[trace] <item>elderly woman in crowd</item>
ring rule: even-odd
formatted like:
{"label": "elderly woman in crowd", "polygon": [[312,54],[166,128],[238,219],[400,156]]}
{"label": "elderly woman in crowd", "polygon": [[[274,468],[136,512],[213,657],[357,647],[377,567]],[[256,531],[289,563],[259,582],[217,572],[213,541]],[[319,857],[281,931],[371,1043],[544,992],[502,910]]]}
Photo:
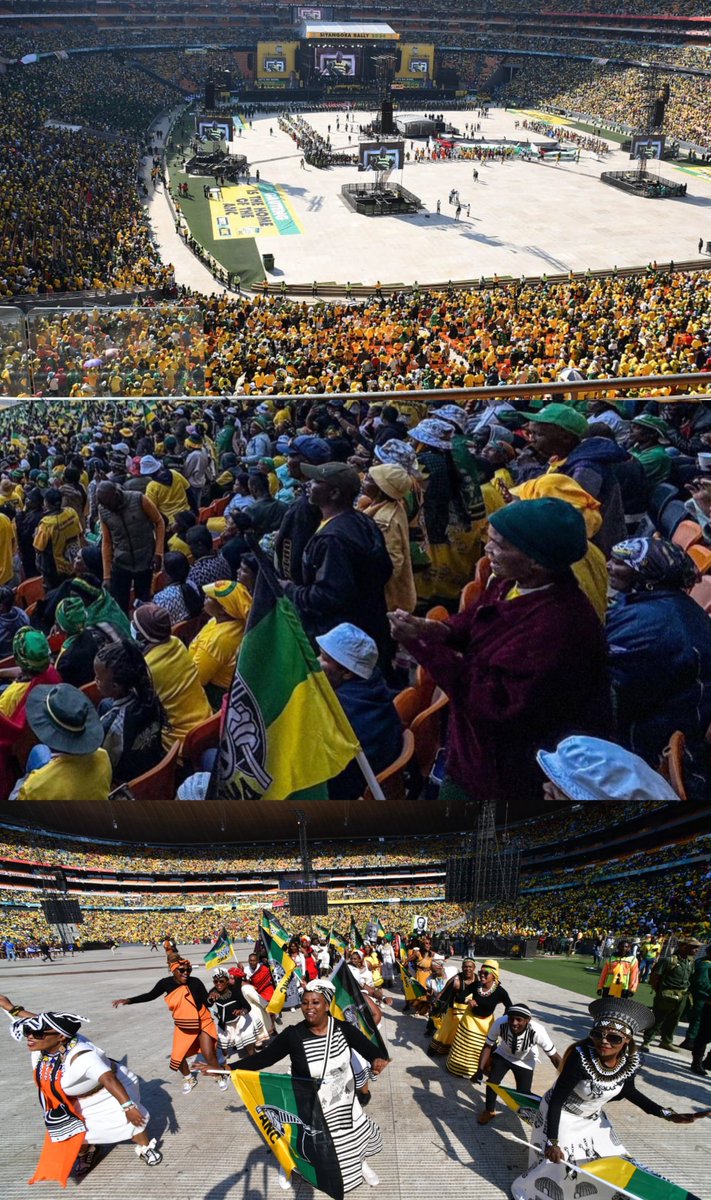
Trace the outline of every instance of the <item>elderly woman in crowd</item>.
{"label": "elderly woman in crowd", "polygon": [[70,1174],[82,1175],[93,1165],[97,1146],[132,1140],[138,1156],[151,1167],[162,1162],[162,1155],[146,1132],[150,1115],[140,1100],[140,1086],[137,1077],[123,1065],[116,1064],[99,1048],[78,1032],[87,1019],[73,1014],[48,1011],[34,1013],[0,995],[0,1005],[13,1020],[11,1035],[19,1044],[24,1040],[31,1055],[32,1066],[46,1128],[45,1141],[35,1173],[29,1182],[54,1181],[64,1187]]}
{"label": "elderly woman in crowd", "polygon": [[549,498],[511,504],[491,515],[487,551],[495,579],[477,601],[461,613],[442,622],[428,621],[400,612],[390,614],[393,634],[428,671],[450,699],[445,786],[472,802],[507,801],[510,811],[525,813],[540,805],[542,780],[535,761],[536,751],[574,730],[605,733],[610,718],[605,646],[599,621],[569,568],[586,554],[588,544],[583,516],[568,502]]}
{"label": "elderly woman in crowd", "polygon": [[687,594],[699,577],[694,563],[681,548],[661,538],[636,538],[614,545],[608,567],[611,586],[617,594],[606,621],[617,735],[622,743],[655,767],[672,733],[679,729],[684,733],[693,767],[694,786],[701,793],[707,773],[705,734],[711,722],[711,623],[701,607]]}

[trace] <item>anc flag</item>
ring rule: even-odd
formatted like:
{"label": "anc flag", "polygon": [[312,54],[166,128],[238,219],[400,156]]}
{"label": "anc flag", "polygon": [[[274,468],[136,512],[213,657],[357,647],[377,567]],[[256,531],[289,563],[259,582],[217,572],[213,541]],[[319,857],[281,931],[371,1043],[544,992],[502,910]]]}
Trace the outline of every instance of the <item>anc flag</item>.
{"label": "anc flag", "polygon": [[233,950],[229,937],[225,928],[223,927],[215,942],[204,957],[204,962],[206,966],[213,968],[217,966],[228,959],[233,956]]}
{"label": "anc flag", "polygon": [[608,1185],[611,1191],[639,1200],[700,1200],[694,1195],[685,1188],[657,1175],[652,1174],[626,1158],[613,1156],[577,1163],[575,1169]]}
{"label": "anc flag", "polygon": [[347,947],[347,941],[332,927],[329,937],[329,944],[332,946],[342,954],[345,954]]}
{"label": "anc flag", "polygon": [[415,979],[410,976],[402,962],[396,962],[400,972],[406,1001],[410,1003],[427,996],[427,989]]}
{"label": "anc flag", "polygon": [[314,922],[314,928],[319,938],[323,940],[330,941],[330,931],[324,927]]}
{"label": "anc flag", "polygon": [[530,1122],[534,1113],[539,1109],[541,1100],[539,1096],[527,1093],[499,1084],[487,1082],[487,1087],[491,1088],[510,1109],[518,1114],[522,1120]]}
{"label": "anc flag", "polygon": [[334,1144],[322,1111],[314,1080],[266,1072],[232,1070],[231,1075],[235,1087],[257,1128],[289,1178],[294,1169],[311,1185],[336,1200],[342,1200],[344,1193],[343,1180]]}
{"label": "anc flag", "polygon": [[335,967],[330,979],[336,990],[335,996],[330,1007],[331,1014],[336,1018],[354,1024],[371,1041],[383,1059],[388,1057],[384,1041],[373,1018],[370,1008],[358,982],[344,958]]}
{"label": "anc flag", "polygon": [[286,944],[290,941],[290,936],[277,917],[271,910],[264,909],[262,915],[261,925],[271,936],[276,942]]}
{"label": "anc flag", "polygon": [[379,918],[376,923],[377,927],[377,937],[380,939],[385,939],[386,935],[386,932],[382,923]]}
{"label": "anc flag", "polygon": [[276,940],[264,927],[260,926],[260,936],[265,948],[275,983],[275,990],[267,1006],[267,1011],[274,1015],[280,1013],[285,1003],[290,981],[296,968],[296,964],[286,951],[284,944]]}
{"label": "anc flag", "polygon": [[362,949],[364,943],[361,935],[356,925],[353,916],[351,920],[349,937],[351,944],[354,948],[359,950]]}
{"label": "anc flag", "polygon": [[253,600],[228,699],[219,754],[207,796],[213,799],[300,801],[328,799],[328,781],[339,775],[361,751],[359,743],[302,627],[296,608],[284,595],[273,567],[262,554]]}

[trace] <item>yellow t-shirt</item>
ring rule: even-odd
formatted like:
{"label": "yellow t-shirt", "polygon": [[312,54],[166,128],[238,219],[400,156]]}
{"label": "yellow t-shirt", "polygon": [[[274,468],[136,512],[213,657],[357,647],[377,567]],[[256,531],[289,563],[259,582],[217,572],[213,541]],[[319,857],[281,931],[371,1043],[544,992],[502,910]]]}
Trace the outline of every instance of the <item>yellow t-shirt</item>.
{"label": "yellow t-shirt", "polygon": [[0,513],[0,586],[8,582],[14,576],[13,556],[16,546],[14,527],[12,521],[4,513]]}
{"label": "yellow t-shirt", "polygon": [[111,762],[106,751],[101,748],[92,753],[81,755],[60,754],[53,756],[48,764],[30,773],[22,785],[17,797],[18,801],[106,801],[111,790],[112,780]]}
{"label": "yellow t-shirt", "polygon": [[195,561],[189,546],[178,534],[173,534],[168,540],[168,550],[174,552],[179,552],[185,555],[190,565]]}
{"label": "yellow t-shirt", "polygon": [[188,481],[177,471],[171,470],[171,485],[161,484],[154,480],[149,483],[145,494],[156,506],[168,522],[172,521],[178,512],[185,511],[190,508],[187,497]]}
{"label": "yellow t-shirt", "polygon": [[57,513],[49,514],[43,517],[36,530],[33,545],[36,550],[45,551],[51,544],[55,567],[58,573],[68,575],[73,572],[73,560],[71,555],[67,557],[67,551],[77,547],[82,535],[81,525],[76,511],[72,508],[67,508]]}
{"label": "yellow t-shirt", "polygon": [[204,687],[210,684],[222,688],[228,688],[232,680],[238,648],[241,644],[244,634],[246,616],[249,610],[247,604],[244,620],[217,621],[214,617],[200,630],[189,646],[189,653],[197,671],[201,683]]}
{"label": "yellow t-shirt", "polygon": [[0,714],[10,718],[14,715],[30,685],[30,681],[15,680],[0,694]]}
{"label": "yellow t-shirt", "polygon": [[182,742],[190,730],[213,714],[195,666],[186,648],[178,638],[172,636],[167,642],[152,647],[146,652],[145,660],[151,674],[154,686],[168,717],[170,728],[164,729],[162,737],[164,746],[167,751],[176,740]]}

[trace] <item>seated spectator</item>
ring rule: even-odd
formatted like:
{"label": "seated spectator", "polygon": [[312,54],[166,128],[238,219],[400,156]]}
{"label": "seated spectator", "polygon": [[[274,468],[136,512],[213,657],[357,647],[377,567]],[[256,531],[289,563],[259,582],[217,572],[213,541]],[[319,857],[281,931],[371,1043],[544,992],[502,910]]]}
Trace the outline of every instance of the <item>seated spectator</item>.
{"label": "seated spectator", "polygon": [[15,666],[3,669],[0,674],[0,716],[14,721],[24,708],[27,697],[34,686],[45,683],[60,682],[60,677],[51,665],[51,654],[48,641],[44,634],[24,624],[15,634],[12,643],[12,653],[15,660]]}
{"label": "seated spectator", "polygon": [[132,634],[142,650],[158,697],[166,713],[168,724],[163,731],[163,746],[167,751],[176,740],[182,743],[190,730],[211,716],[211,708],[188,651],[181,641],[172,635],[169,614],[154,604],[140,605],[134,612]]}
{"label": "seated spectator", "polygon": [[[237,654],[242,641],[252,601],[251,591],[242,583],[229,580],[223,580],[213,584],[204,584],[203,589],[205,596],[205,611],[211,619],[199,631],[190,643],[189,652],[201,683],[214,710],[218,710],[225,692],[230,686],[234,673]],[[255,577],[244,564],[244,558],[240,568],[242,579],[251,574],[253,587]]]}
{"label": "seated spectator", "polygon": [[[375,641],[357,627],[349,623],[342,623],[315,639],[319,650],[319,662],[333,688],[373,772],[377,775],[398,758],[402,749],[402,725],[392,700],[392,696],[377,666],[378,650]],[[329,783],[329,799],[354,799],[363,794],[366,784],[357,762],[352,762],[344,771]]]}
{"label": "seated spectator", "polygon": [[165,556],[163,567],[169,581],[167,585],[153,596],[153,602],[170,614],[171,625],[188,620],[198,615],[202,610],[204,601],[196,587],[188,579],[190,567],[187,557],[179,551],[170,551]]}
{"label": "seated spectator", "polygon": [[616,727],[621,742],[655,768],[673,732],[683,731],[692,763],[696,789],[702,791],[708,770],[705,735],[711,721],[711,623],[701,607],[686,594],[699,578],[695,564],[682,549],[662,538],[636,538],[614,545],[608,567],[611,586],[619,594],[608,612],[607,635]]}
{"label": "seated spectator", "polygon": [[140,775],[158,765],[165,753],[162,742],[162,732],[167,720],[153,686],[152,680],[140,648],[133,640],[123,639],[119,642],[102,646],[97,653],[93,663],[97,687],[102,698],[99,711],[103,732],[103,747],[111,761],[114,785],[127,781]]}
{"label": "seated spectator", "polygon": [[424,620],[398,611],[390,615],[393,634],[428,671],[450,699],[445,788],[478,803],[494,800],[510,804],[509,813],[524,814],[541,805],[541,779],[535,761],[536,750],[574,730],[607,733],[610,717],[605,645],[599,621],[569,568],[586,554],[587,540],[583,517],[571,504],[551,498],[512,504],[491,514],[489,537],[485,552],[491,561],[494,580],[470,607],[442,622]]}
{"label": "seated spectator", "polygon": [[220,552],[215,550],[212,535],[206,525],[199,524],[188,530],[186,536],[186,541],[194,560],[188,575],[188,580],[195,588],[200,589],[206,584],[232,578],[232,571],[228,562]]}
{"label": "seated spectator", "polygon": [[37,576],[40,572],[38,567],[34,542],[35,533],[43,515],[43,496],[41,490],[37,487],[32,487],[26,495],[24,509],[16,514],[15,520],[16,532],[20,557],[25,578],[32,578]]}
{"label": "seated spectator", "polygon": [[254,505],[255,500],[250,491],[249,485],[250,477],[245,471],[236,476],[234,487],[234,492],[225,509],[225,516],[230,517],[233,512],[250,508]]}
{"label": "seated spectator", "polygon": [[668,444],[668,428],[665,421],[658,417],[648,413],[640,413],[632,420],[628,442],[630,452],[643,468],[650,493],[659,483],[668,481],[672,468],[672,460],[663,447]]}
{"label": "seated spectator", "polygon": [[111,788],[112,773],[109,757],[101,747],[104,735],[99,717],[89,699],[77,688],[61,683],[56,685],[35,687],[27,699],[26,710],[28,723],[40,742],[30,753],[27,763],[27,772],[14,788],[9,799],[20,801],[107,801]]}
{"label": "seated spectator", "polygon": [[249,477],[249,491],[255,503],[248,509],[254,535],[258,540],[268,533],[278,530],[284,517],[288,511],[287,505],[271,497],[268,477],[264,474],[252,473]]}
{"label": "seated spectator", "polygon": [[553,801],[679,802],[679,797],[672,787],[642,759],[617,744],[591,737],[573,736],[562,740],[553,752],[538,751],[537,760],[547,779],[544,788],[545,799]]}
{"label": "seated spectator", "polygon": [[88,625],[86,608],[78,597],[72,595],[62,600],[56,607],[55,622],[57,629],[67,635],[57,656],[55,664],[63,682],[78,688],[94,680],[94,658],[99,648],[106,640],[99,630]]}
{"label": "seated spectator", "polygon": [[12,652],[12,644],[15,634],[20,628],[29,624],[29,619],[24,610],[15,605],[15,592],[11,587],[3,586],[0,589],[0,659],[9,656]]}
{"label": "seated spectator", "polygon": [[178,551],[185,555],[191,567],[194,561],[192,553],[186,539],[187,532],[197,524],[197,517],[192,511],[186,510],[176,514],[173,524],[174,531],[168,540],[168,548],[172,551]]}

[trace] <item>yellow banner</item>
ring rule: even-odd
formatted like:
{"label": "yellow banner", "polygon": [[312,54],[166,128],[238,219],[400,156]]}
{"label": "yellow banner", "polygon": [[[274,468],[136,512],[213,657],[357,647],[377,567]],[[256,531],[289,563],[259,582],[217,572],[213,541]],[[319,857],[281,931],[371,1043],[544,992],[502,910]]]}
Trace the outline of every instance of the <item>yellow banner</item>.
{"label": "yellow banner", "polygon": [[401,56],[400,66],[396,72],[395,79],[399,81],[405,80],[425,83],[432,81],[434,70],[434,57],[435,49],[434,44],[424,43],[415,44],[409,43],[403,43],[400,48]]}
{"label": "yellow banner", "polygon": [[295,71],[295,58],[299,43],[295,41],[273,42],[258,41],[257,46],[257,80],[273,80],[288,79]]}
{"label": "yellow banner", "polygon": [[281,187],[266,183],[209,188],[209,202],[213,236],[216,240],[294,235],[303,232]]}

